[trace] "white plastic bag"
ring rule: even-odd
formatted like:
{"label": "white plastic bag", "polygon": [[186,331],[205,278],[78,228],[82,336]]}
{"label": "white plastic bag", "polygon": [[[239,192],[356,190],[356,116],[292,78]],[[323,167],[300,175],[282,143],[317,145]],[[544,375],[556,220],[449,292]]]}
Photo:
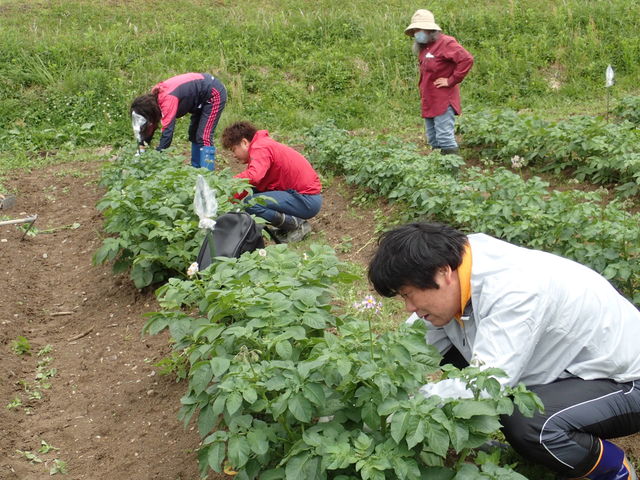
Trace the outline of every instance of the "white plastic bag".
{"label": "white plastic bag", "polygon": [[194,202],[194,209],[199,218],[199,228],[205,228],[213,231],[216,223],[214,219],[217,215],[218,203],[215,196],[215,192],[209,186],[205,179],[202,175],[198,175],[196,183]]}
{"label": "white plastic bag", "polygon": [[145,117],[141,115],[134,111],[132,113],[132,126],[134,134],[135,139],[139,144],[141,141],[141,128],[147,121]]}

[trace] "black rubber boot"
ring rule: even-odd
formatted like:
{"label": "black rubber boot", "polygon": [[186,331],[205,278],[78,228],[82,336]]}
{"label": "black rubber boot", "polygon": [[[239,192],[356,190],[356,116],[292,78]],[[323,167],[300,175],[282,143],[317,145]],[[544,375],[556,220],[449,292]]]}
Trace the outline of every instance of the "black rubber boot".
{"label": "black rubber boot", "polygon": [[296,217],[279,212],[276,212],[276,217],[272,223],[272,225],[280,230],[285,232],[289,232],[294,230],[298,228],[302,222],[302,220]]}
{"label": "black rubber boot", "polygon": [[441,149],[441,154],[444,155],[459,155],[459,148],[455,147],[457,148]]}

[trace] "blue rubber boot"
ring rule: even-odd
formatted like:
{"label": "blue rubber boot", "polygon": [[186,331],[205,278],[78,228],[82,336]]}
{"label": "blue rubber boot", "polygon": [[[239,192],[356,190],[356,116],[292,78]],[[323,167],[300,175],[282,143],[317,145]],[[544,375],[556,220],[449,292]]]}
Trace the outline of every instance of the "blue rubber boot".
{"label": "blue rubber boot", "polygon": [[216,150],[214,146],[202,146],[200,152],[200,168],[206,168],[212,172],[215,168],[215,154]]}
{"label": "blue rubber boot", "polygon": [[196,168],[198,168],[201,166],[200,163],[201,148],[202,148],[199,144],[193,143],[191,145],[191,165]]}
{"label": "blue rubber boot", "polygon": [[584,477],[591,480],[637,480],[637,476],[633,467],[626,457],[623,450],[606,440],[601,440],[601,452],[600,459],[594,468]]}

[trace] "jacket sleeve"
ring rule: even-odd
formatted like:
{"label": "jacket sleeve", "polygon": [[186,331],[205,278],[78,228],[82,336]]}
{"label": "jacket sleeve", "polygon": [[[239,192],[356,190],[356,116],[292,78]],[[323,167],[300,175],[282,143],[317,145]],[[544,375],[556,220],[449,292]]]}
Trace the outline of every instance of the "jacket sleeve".
{"label": "jacket sleeve", "polygon": [[162,133],[157,150],[162,150],[168,148],[171,144],[176,122],[176,116],[179,102],[178,98],[172,95],[168,95],[160,102],[160,106],[162,114]]}
{"label": "jacket sleeve", "polygon": [[272,156],[268,149],[264,148],[253,148],[250,153],[250,160],[246,169],[242,172],[234,176],[236,177],[248,179],[251,185],[258,186],[267,173],[271,165],[272,160]]}
{"label": "jacket sleeve", "polygon": [[[497,368],[503,370],[507,376],[495,378],[503,385],[516,386],[520,381],[531,359],[533,351],[539,340],[544,328],[536,319],[538,315],[540,299],[538,295],[521,292],[514,292],[505,296],[496,304],[492,305],[493,314],[479,319],[470,365],[485,368]],[[463,385],[456,379],[446,379],[440,382],[424,385],[419,391],[426,396],[437,395],[443,398],[469,398],[469,393]]]}
{"label": "jacket sleeve", "polygon": [[457,42],[452,42],[447,52],[447,56],[451,61],[455,63],[455,68],[448,79],[448,86],[451,87],[457,84],[461,83],[472,67],[474,62],[473,56]]}

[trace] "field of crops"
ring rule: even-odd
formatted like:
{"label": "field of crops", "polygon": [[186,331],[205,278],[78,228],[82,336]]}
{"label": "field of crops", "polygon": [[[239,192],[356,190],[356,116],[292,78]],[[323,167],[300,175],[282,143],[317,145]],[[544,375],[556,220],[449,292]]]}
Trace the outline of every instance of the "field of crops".
{"label": "field of crops", "polygon": [[[281,0],[260,3],[186,0],[161,5],[146,1],[93,3],[87,1],[27,2],[0,0],[0,192],[16,196],[17,206],[0,212],[0,221],[37,214],[34,226],[0,226],[0,258],[5,276],[0,282],[0,396],[1,402],[0,479],[34,479],[57,474],[76,479],[252,479],[552,479],[550,474],[525,462],[509,449],[485,447],[500,438],[499,414],[535,411],[539,401],[523,387],[500,387],[493,370],[439,368],[439,354],[423,342],[424,326],[405,326],[401,302],[371,296],[364,269],[380,231],[414,219],[439,221],[580,261],[602,274],[637,307],[640,303],[640,113],[638,17],[627,14],[634,1],[468,1],[432,6],[439,24],[472,52],[477,63],[462,85],[464,113],[457,122],[462,155],[442,155],[426,146],[419,109],[415,60],[403,30],[415,8],[431,7],[396,0],[389,3]],[[171,149],[136,156],[128,108],[131,99],[161,80],[186,71],[210,72],[225,81],[230,97],[218,128],[247,119],[303,152],[322,176],[326,202],[309,239],[297,245],[273,245],[233,259],[220,260],[203,272],[188,272],[204,238],[192,205],[196,176],[201,173],[218,194],[220,214],[233,208],[229,200],[246,185],[232,176],[240,166],[219,147],[219,169],[204,173],[187,165],[187,120],[179,122]],[[442,377],[461,378],[473,389],[474,399],[442,400],[412,395],[422,384]],[[633,458],[640,458],[640,440],[632,436],[621,442]],[[614,67],[616,84],[605,89],[606,65]]]}

